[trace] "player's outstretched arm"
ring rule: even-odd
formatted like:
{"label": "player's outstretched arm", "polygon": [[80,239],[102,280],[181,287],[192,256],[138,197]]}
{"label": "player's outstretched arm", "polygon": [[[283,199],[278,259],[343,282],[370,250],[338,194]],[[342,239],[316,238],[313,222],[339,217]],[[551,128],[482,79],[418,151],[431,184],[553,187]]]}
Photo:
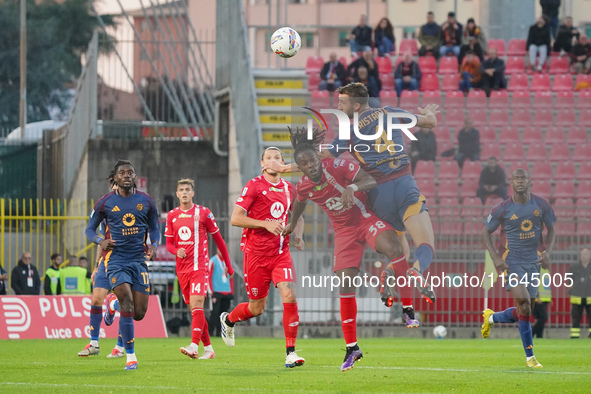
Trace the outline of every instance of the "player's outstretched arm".
{"label": "player's outstretched arm", "polygon": [[504,261],[499,255],[495,249],[493,243],[492,239],[491,234],[494,230],[492,231],[485,225],[482,231],[482,237],[485,244],[492,258],[496,268],[500,271],[504,271],[508,269],[508,267]]}
{"label": "player's outstretched arm", "polygon": [[268,170],[278,173],[292,173],[300,171],[296,163],[280,164],[277,162],[273,161],[268,165],[262,168],[264,173],[267,169]]}
{"label": "player's outstretched arm", "polygon": [[229,255],[226,244],[219,230],[211,235],[213,239],[221,253],[229,275],[233,275],[234,272]]}
{"label": "player's outstretched arm", "polygon": [[417,122],[416,127],[425,128],[433,128],[437,126],[436,114],[440,113],[439,109],[438,111],[439,106],[435,104],[430,104],[422,108],[417,108],[421,115],[415,115],[417,118]]}
{"label": "player's outstretched arm", "polygon": [[354,201],[354,193],[357,191],[366,191],[375,188],[377,184],[376,180],[372,176],[360,169],[359,169],[353,180],[352,184],[347,185],[341,196],[341,202],[345,208],[350,208]]}

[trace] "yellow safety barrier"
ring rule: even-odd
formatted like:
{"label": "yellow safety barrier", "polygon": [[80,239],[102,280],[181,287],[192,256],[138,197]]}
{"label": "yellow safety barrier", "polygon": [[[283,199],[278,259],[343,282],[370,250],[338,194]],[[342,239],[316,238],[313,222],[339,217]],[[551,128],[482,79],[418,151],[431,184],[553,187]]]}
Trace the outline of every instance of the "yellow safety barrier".
{"label": "yellow safety barrier", "polygon": [[300,80],[255,80],[255,88],[260,89],[303,89],[304,85],[304,82]]}
{"label": "yellow safety barrier", "polygon": [[259,97],[257,100],[259,106],[283,106],[288,107],[292,106],[297,107],[302,107],[306,105],[306,98],[275,97]]}

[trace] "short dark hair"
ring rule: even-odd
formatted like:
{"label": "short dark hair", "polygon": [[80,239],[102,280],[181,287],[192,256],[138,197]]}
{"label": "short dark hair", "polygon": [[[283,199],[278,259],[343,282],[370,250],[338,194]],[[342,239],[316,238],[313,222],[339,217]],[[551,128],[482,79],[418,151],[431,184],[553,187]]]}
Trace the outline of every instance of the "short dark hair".
{"label": "short dark hair", "polygon": [[58,253],[55,253],[50,256],[50,260],[55,260],[58,256],[62,256]]}
{"label": "short dark hair", "polygon": [[120,166],[128,165],[132,167],[135,172],[135,167],[130,161],[126,160],[119,159],[116,163],[113,169],[112,173],[115,174],[116,174]]}
{"label": "short dark hair", "polygon": [[467,24],[470,23],[475,23],[475,22],[474,18],[470,18],[467,20]]}
{"label": "short dark hair", "polygon": [[450,11],[447,16],[450,17],[454,17],[456,16],[455,13],[456,12]]}
{"label": "short dark hair", "polygon": [[490,160],[492,160],[490,159],[497,161],[497,158],[495,156],[491,156],[487,159]]}
{"label": "short dark hair", "polygon": [[429,15],[433,15],[435,14],[431,11],[430,11],[426,14]]}
{"label": "short dark hair", "polygon": [[355,101],[362,105],[367,105],[369,100],[369,94],[366,86],[361,83],[350,83],[346,85],[339,88],[338,91],[339,94],[347,95]]}

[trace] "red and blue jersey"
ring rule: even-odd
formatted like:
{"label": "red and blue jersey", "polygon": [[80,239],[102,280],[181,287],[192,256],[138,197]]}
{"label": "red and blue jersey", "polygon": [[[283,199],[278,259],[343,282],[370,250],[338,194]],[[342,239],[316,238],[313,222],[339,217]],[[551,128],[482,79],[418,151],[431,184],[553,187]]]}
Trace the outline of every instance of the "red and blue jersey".
{"label": "red and blue jersey", "polygon": [[538,251],[542,237],[544,226],[548,227],[553,225],[556,220],[555,214],[547,200],[532,193],[531,198],[524,204],[515,203],[512,197],[496,205],[484,222],[490,231],[495,231],[500,225],[501,229],[501,240],[499,248],[499,255],[508,263],[532,263],[538,260]]}

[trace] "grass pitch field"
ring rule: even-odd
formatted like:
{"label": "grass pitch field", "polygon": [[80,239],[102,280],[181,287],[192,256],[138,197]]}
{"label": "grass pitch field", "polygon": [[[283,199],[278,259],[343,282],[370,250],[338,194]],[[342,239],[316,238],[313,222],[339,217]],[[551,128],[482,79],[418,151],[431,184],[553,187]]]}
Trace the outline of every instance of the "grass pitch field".
{"label": "grass pitch field", "polygon": [[219,338],[213,338],[216,360],[192,360],[179,353],[179,347],[189,343],[189,338],[137,339],[136,344],[139,366],[138,371],[124,371],[125,359],[106,359],[115,340],[101,340],[101,355],[82,359],[76,355],[86,344],[87,340],[0,340],[0,392],[8,393],[23,392],[175,392],[293,391],[340,392],[481,392],[553,392],[586,393],[591,392],[591,340],[535,340],[536,356],[545,369],[533,371],[525,366],[524,353],[519,339],[499,340],[373,339],[362,339],[359,343],[366,356],[354,369],[343,373],[338,370],[344,356],[344,342],[339,339],[319,339],[297,340],[298,354],[307,359],[304,366],[292,369],[284,368],[284,341],[279,339],[241,338],[237,331],[236,348],[227,348]]}

